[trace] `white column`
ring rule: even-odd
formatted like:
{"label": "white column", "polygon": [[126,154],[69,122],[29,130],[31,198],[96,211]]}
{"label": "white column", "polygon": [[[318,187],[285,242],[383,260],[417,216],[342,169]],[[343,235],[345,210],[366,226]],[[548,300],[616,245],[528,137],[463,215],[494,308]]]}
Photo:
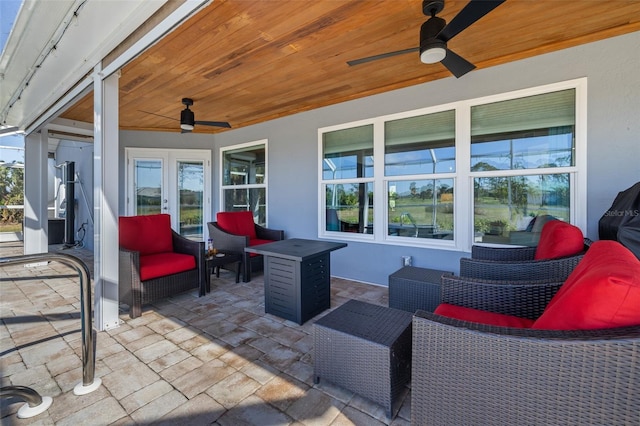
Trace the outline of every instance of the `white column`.
{"label": "white column", "polygon": [[97,66],[94,71],[94,214],[95,221],[94,234],[94,270],[95,292],[95,326],[99,331],[119,327],[118,306],[118,217],[119,207],[118,202],[119,166],[118,155],[119,149],[118,86],[119,72],[105,78],[101,72],[101,67]]}
{"label": "white column", "polygon": [[32,133],[25,138],[24,210],[24,254],[48,253],[48,242],[47,191],[48,187],[47,180],[48,133],[46,127],[42,132]]}

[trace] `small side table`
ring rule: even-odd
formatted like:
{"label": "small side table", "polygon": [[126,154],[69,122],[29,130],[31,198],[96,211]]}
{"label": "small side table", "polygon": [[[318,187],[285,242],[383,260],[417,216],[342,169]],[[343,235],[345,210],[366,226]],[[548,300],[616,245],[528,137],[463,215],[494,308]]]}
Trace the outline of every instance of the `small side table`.
{"label": "small side table", "polygon": [[389,307],[404,310],[408,312],[415,313],[418,309],[433,312],[440,303],[441,297],[441,279],[442,275],[452,273],[447,271],[415,267],[411,266],[405,266],[400,269],[389,276]]}
{"label": "small side table", "polygon": [[235,283],[239,283],[240,272],[242,259],[242,254],[238,252],[224,251],[218,251],[218,256],[207,256],[205,259],[205,288],[200,288],[199,296],[203,296],[211,291],[211,276],[216,269],[216,276],[219,277],[219,268],[229,264],[236,263],[235,267],[236,275]]}
{"label": "small side table", "polygon": [[388,417],[392,418],[399,408],[401,396],[411,378],[412,314],[404,311],[350,299],[344,304],[320,319],[314,325],[314,380],[316,384],[322,379],[343,387],[383,406]]}

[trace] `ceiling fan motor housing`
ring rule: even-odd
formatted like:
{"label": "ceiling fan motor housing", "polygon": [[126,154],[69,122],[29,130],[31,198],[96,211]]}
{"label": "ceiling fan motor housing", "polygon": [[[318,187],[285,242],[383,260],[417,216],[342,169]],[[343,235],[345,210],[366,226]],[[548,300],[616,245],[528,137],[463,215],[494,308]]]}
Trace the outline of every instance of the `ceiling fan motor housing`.
{"label": "ceiling fan motor housing", "polygon": [[194,126],[195,123],[194,114],[188,107],[181,111],[181,120],[180,118],[181,125],[187,125]]}
{"label": "ceiling fan motor housing", "polygon": [[437,38],[438,35],[446,25],[446,21],[441,18],[433,16],[422,24],[420,32],[420,49],[419,49],[421,61],[425,63],[433,63],[438,62],[443,59],[447,48],[445,42]]}

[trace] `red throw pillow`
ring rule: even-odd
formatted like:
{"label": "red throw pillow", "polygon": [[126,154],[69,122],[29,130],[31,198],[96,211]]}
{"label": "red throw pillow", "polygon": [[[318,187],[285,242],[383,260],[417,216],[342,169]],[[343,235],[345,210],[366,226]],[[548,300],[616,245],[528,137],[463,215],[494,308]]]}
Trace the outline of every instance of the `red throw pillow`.
{"label": "red throw pillow", "polygon": [[256,239],[255,225],[252,212],[248,211],[240,211],[236,212],[218,212],[216,216],[218,224],[222,229],[232,234],[248,236],[252,239]]}
{"label": "red throw pillow", "polygon": [[534,321],[529,319],[486,311],[444,303],[442,303],[435,309],[434,313],[440,315],[461,320],[495,326],[519,328],[530,328]]}
{"label": "red throw pillow", "polygon": [[535,322],[532,328],[545,329],[567,330],[613,328],[640,324],[640,262],[633,253],[618,242],[601,240],[593,243],[583,258],[550,302],[544,312]]}
{"label": "red throw pillow", "polygon": [[139,251],[141,255],[168,252],[173,252],[172,232],[170,215],[166,214],[153,214],[155,215],[133,216],[123,216],[119,217],[119,245],[127,250]]}
{"label": "red throw pillow", "polygon": [[568,256],[575,255],[583,251],[584,247],[584,237],[582,231],[576,226],[557,220],[551,220],[546,223],[542,229],[540,238],[534,258],[537,260],[558,258]]}

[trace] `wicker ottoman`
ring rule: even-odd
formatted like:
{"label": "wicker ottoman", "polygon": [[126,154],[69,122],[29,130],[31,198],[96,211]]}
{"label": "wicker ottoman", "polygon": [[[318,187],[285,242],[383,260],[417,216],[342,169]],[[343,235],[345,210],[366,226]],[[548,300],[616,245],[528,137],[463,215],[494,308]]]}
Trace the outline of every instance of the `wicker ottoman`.
{"label": "wicker ottoman", "polygon": [[315,383],[319,382],[321,378],[347,389],[384,407],[389,418],[393,418],[400,404],[399,397],[405,389],[411,377],[411,337],[412,315],[407,312],[354,300],[350,300],[314,323],[315,366],[314,371]]}
{"label": "wicker ottoman", "polygon": [[451,274],[451,272],[439,270],[422,268],[410,266],[405,266],[389,276],[389,307],[414,313],[418,310],[433,312],[440,303],[441,277],[444,274]]}

